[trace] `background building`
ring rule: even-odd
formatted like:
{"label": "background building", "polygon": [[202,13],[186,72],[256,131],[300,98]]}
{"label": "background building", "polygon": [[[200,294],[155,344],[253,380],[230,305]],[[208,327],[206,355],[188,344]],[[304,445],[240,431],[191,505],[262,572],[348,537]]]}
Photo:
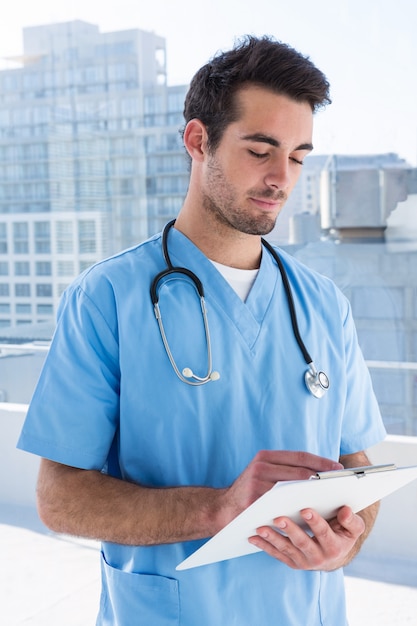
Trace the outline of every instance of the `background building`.
{"label": "background building", "polygon": [[[12,402],[28,401],[45,354],[44,343],[52,334],[57,305],[63,290],[80,272],[106,256],[142,241],[178,213],[188,186],[188,168],[179,132],[183,122],[182,109],[187,86],[167,86],[165,40],[153,33],[137,30],[103,33],[93,24],[78,21],[23,29],[24,53],[10,60],[16,67],[0,71],[0,342],[21,347],[0,349],[0,397]],[[417,231],[417,172],[395,154],[369,155],[319,155],[306,158],[299,181],[269,238],[312,267],[332,278],[350,299],[362,349],[370,367],[377,395],[389,432],[417,435]]]}
{"label": "background building", "polygon": [[137,30],[101,33],[95,25],[76,20],[73,22],[28,28],[23,31],[24,55],[10,59],[19,66],[0,72],[0,327],[53,319],[62,290],[86,267],[108,255],[141,241],[176,214],[182,202],[188,183],[188,171],[178,130],[181,125],[185,86],[167,87],[165,40],[153,33]]}

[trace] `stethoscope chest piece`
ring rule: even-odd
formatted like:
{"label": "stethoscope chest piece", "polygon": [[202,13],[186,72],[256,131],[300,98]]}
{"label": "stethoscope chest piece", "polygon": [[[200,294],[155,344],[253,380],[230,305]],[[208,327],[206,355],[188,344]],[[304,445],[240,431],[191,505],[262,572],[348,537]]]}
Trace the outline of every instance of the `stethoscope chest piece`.
{"label": "stethoscope chest piece", "polygon": [[318,398],[322,398],[330,386],[329,377],[322,371],[317,371],[313,363],[309,363],[309,368],[305,374],[305,382],[308,389],[314,397]]}

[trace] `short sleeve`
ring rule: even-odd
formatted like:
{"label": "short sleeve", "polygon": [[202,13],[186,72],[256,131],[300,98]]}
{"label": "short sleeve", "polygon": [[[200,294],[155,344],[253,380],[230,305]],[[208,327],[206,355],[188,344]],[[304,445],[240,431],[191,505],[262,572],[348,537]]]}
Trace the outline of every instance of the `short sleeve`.
{"label": "short sleeve", "polygon": [[117,429],[119,416],[119,395],[120,381],[116,308],[111,286],[104,281],[105,285],[94,289],[94,299],[78,284],[64,294],[58,314],[57,328],[26,418],[18,444],[20,448],[61,463],[87,469],[103,469]]}

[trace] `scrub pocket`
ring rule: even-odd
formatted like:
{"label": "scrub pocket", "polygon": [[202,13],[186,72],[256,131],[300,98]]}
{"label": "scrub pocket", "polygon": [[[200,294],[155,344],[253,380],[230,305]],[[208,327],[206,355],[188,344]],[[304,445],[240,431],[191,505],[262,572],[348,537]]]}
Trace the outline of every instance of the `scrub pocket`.
{"label": "scrub pocket", "polygon": [[110,566],[101,554],[102,590],[99,615],[96,626],[179,626],[179,592],[177,580],[161,576],[126,572]]}
{"label": "scrub pocket", "polygon": [[320,572],[320,592],[319,605],[321,618],[320,623],[323,626],[333,626],[336,624],[339,626],[348,626],[346,611],[346,605],[343,568],[330,572]]}

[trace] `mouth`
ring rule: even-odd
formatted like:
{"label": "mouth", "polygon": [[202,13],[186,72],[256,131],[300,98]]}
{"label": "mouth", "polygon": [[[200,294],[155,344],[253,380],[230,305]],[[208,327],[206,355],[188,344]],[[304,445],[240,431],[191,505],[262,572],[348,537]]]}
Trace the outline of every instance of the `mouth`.
{"label": "mouth", "polygon": [[251,197],[250,199],[252,203],[262,210],[272,212],[280,209],[284,201],[283,199],[276,200],[266,199]]}

